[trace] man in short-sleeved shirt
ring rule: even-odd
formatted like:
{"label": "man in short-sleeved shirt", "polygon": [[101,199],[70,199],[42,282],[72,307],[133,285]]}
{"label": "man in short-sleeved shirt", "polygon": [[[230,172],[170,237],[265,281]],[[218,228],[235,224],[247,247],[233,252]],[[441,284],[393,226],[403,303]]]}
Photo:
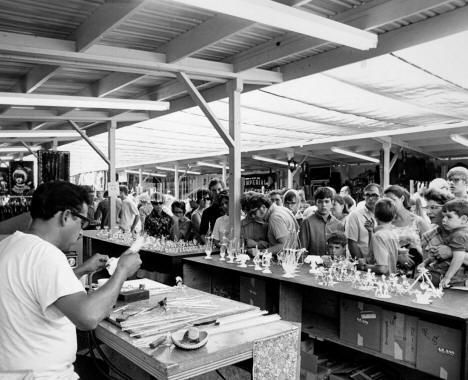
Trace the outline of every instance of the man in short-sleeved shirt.
{"label": "man in short-sleeved shirt", "polygon": [[64,254],[58,248],[34,235],[17,232],[0,242],[0,280],[2,295],[0,299],[0,334],[2,349],[0,357],[0,370],[34,370],[37,377],[52,378],[54,374],[61,374],[67,379],[75,379],[72,364],[75,360],[76,350],[76,329],[72,322],[54,306],[55,301],[61,297],[79,292],[84,292],[83,285],[74,274]]}
{"label": "man in short-sleeved shirt", "polygon": [[122,201],[121,215],[119,224],[121,229],[126,232],[129,231],[133,232],[139,220],[139,212],[137,207],[133,199],[128,196],[128,190],[126,186],[120,186],[120,197]]}
{"label": "man in short-sleeved shirt", "polygon": [[272,246],[278,245],[282,239],[291,237],[295,240],[292,242],[293,246],[296,246],[296,237],[299,227],[298,223],[290,210],[283,206],[277,206],[276,204],[272,204],[269,209],[266,219],[268,223],[268,227],[267,234],[269,245]]}
{"label": "man in short-sleeved shirt", "polygon": [[73,368],[76,348],[76,327],[85,330],[95,329],[98,323],[110,313],[116,301],[123,283],[128,277],[134,274],[141,264],[138,253],[127,252],[121,255],[114,274],[105,285],[93,293],[87,294],[77,276],[98,270],[102,265],[92,265],[85,270],[86,263],[72,271],[63,252],[68,251],[76,242],[89,220],[86,215],[88,198],[86,191],[80,187],[64,181],[55,181],[40,184],[32,196],[31,207],[32,222],[28,233],[17,232],[0,242],[0,348],[0,379],[24,377],[29,376],[36,380],[76,380],[78,377]]}
{"label": "man in short-sleeved shirt", "polygon": [[377,184],[370,184],[365,187],[364,191],[365,203],[364,207],[358,207],[348,215],[346,223],[345,233],[348,239],[348,248],[352,257],[359,258],[366,258],[368,254],[369,234],[368,230],[363,226],[366,221],[373,221],[375,227],[376,223],[374,215],[374,207],[381,195],[381,187]]}

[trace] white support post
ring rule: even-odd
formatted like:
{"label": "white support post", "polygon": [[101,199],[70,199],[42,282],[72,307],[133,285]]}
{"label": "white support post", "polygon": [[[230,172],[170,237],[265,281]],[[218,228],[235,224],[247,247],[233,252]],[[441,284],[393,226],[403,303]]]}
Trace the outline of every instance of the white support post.
{"label": "white support post", "polygon": [[177,201],[179,198],[179,164],[176,162],[174,166],[174,196]]}
{"label": "white support post", "polygon": [[227,159],[225,156],[223,159],[222,166],[223,164],[222,173],[222,180],[224,184],[226,184],[227,176]]}
{"label": "white support post", "polygon": [[241,125],[240,96],[243,89],[243,84],[241,79],[235,79],[228,82],[227,87],[229,99],[229,134],[233,142],[233,146],[229,146],[229,188],[230,192],[229,203],[229,216],[231,228],[233,229],[233,237],[240,238],[240,232],[241,210],[240,206],[241,194],[241,137],[240,139]]}
{"label": "white support post", "polygon": [[[293,187],[293,180],[294,174],[288,167],[287,169],[287,187],[288,189],[292,189]],[[294,152],[288,152],[288,156],[287,154],[288,160],[292,160],[290,159],[294,158]]]}
{"label": "white support post", "polygon": [[52,151],[57,151],[58,145],[58,140],[56,139],[54,139],[52,143]]}
{"label": "white support post", "polygon": [[108,147],[109,169],[109,185],[110,185],[108,189],[109,193],[110,204],[109,215],[109,226],[111,230],[116,224],[116,199],[118,192],[118,183],[116,180],[116,160],[115,137],[117,125],[116,120],[112,120],[108,122]]}
{"label": "white support post", "polygon": [[383,177],[382,184],[383,188],[389,186],[390,182],[390,155],[391,141],[389,137],[389,140],[382,143],[383,153],[383,162],[381,163],[383,167]]}
{"label": "white support post", "polygon": [[143,191],[143,178],[142,169],[140,166],[139,171],[139,175],[138,190],[138,194],[141,194]]}

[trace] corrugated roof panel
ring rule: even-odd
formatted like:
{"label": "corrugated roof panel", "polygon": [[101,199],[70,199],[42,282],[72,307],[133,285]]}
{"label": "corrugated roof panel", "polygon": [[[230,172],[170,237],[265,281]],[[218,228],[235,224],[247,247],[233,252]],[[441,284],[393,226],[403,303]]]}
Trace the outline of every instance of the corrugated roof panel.
{"label": "corrugated roof panel", "polygon": [[66,38],[94,12],[105,0],[17,0],[13,1],[9,0],[0,0],[0,30],[11,32],[27,34],[31,34],[44,37],[59,38]]}

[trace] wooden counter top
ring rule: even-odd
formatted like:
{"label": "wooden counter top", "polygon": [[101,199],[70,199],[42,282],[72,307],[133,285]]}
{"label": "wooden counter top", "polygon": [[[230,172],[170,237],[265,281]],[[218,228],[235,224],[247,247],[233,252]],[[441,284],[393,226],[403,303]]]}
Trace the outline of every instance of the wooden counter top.
{"label": "wooden counter top", "polygon": [[447,289],[441,299],[433,299],[432,304],[428,305],[417,304],[412,301],[414,296],[406,295],[392,295],[392,298],[386,299],[382,299],[375,296],[373,291],[366,291],[353,288],[350,282],[340,282],[332,286],[319,285],[318,281],[313,275],[309,273],[309,265],[303,265],[300,269],[297,276],[293,278],[286,278],[282,276],[284,272],[280,266],[273,264],[270,268],[273,274],[265,274],[260,271],[255,271],[253,264],[248,264],[248,268],[241,268],[236,264],[229,264],[216,258],[212,260],[206,260],[202,257],[196,257],[183,259],[184,264],[204,266],[213,272],[213,268],[218,268],[233,271],[253,277],[276,280],[280,282],[298,286],[318,288],[366,300],[391,306],[401,307],[435,315],[441,315],[460,320],[468,320],[468,292]]}

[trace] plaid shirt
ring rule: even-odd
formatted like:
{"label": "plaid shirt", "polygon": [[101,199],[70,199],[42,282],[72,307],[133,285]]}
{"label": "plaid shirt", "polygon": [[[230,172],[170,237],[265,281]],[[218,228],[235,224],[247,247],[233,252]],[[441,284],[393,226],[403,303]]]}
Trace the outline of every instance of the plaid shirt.
{"label": "plaid shirt", "polygon": [[423,249],[426,249],[427,246],[431,245],[435,246],[444,244],[445,246],[447,243],[447,239],[449,235],[448,233],[439,226],[437,226],[432,229],[424,233],[421,238],[421,244]]}

